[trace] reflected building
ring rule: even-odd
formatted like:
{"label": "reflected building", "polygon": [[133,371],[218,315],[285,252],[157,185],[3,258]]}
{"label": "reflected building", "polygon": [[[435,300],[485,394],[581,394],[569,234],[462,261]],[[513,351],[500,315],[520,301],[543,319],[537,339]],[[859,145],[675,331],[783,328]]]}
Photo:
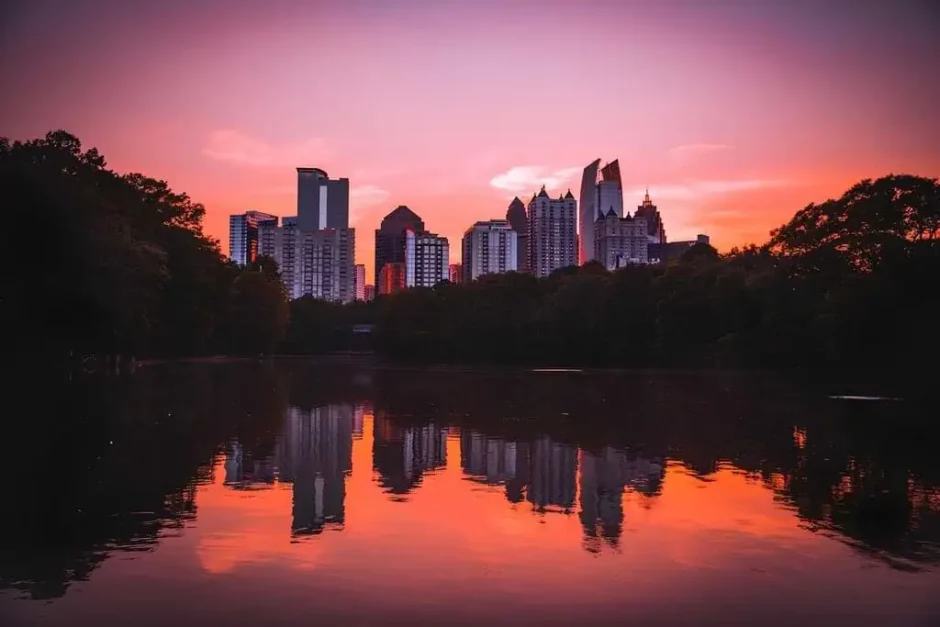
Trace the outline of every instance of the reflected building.
{"label": "reflected building", "polygon": [[293,484],[292,532],[298,534],[320,533],[328,525],[341,525],[344,521],[345,479],[352,467],[353,406],[344,404],[318,407],[310,410],[293,407],[289,410],[287,424],[277,450],[277,456],[280,480]]}
{"label": "reflected building", "polygon": [[364,416],[366,412],[366,406],[363,404],[356,404],[353,410],[353,417],[352,436],[354,440],[359,440],[363,438],[364,422]]}
{"label": "reflected building", "polygon": [[576,479],[578,462],[576,450],[571,446],[556,442],[546,436],[542,436],[532,443],[530,451],[530,479],[526,497],[536,510],[542,512],[556,509],[568,513],[575,503]]}
{"label": "reflected building", "polygon": [[377,413],[373,421],[373,468],[379,475],[379,483],[388,492],[398,495],[408,494],[419,484],[423,473],[446,466],[446,449],[447,429],[431,423],[421,426],[400,426],[387,416]]}
{"label": "reflected building", "polygon": [[226,455],[224,484],[230,488],[243,490],[258,489],[264,489],[272,487],[278,474],[276,464],[270,455],[253,458],[250,453],[245,451],[240,443],[235,442],[229,445]]}
{"label": "reflected building", "polygon": [[651,497],[659,493],[665,470],[663,460],[650,460],[639,456],[630,458],[625,450],[606,447],[598,452],[580,451],[579,462],[579,516],[582,526],[587,550],[595,552],[601,548],[597,540],[602,539],[611,546],[616,547],[622,534],[624,516],[623,507],[623,496],[625,491],[632,490]]}
{"label": "reflected building", "polygon": [[507,500],[515,504],[524,500],[525,489],[528,481],[528,448],[527,444],[490,437],[471,430],[464,430],[460,432],[461,450],[461,468],[472,480],[491,485],[505,485]]}

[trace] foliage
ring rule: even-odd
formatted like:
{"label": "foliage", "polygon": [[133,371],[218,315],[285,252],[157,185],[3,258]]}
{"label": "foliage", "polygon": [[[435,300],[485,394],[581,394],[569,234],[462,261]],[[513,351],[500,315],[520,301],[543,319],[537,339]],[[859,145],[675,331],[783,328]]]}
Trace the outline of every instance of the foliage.
{"label": "foliage", "polygon": [[104,158],[93,148],[84,150],[78,138],[59,130],[39,139],[25,142],[0,140],[0,183],[7,222],[3,238],[8,261],[3,267],[2,320],[15,331],[10,341],[14,354],[60,365],[100,355],[171,356],[272,350],[285,329],[287,302],[275,269],[240,269],[226,262],[216,243],[202,233],[203,206],[170,189],[167,183],[137,173],[121,175],[107,168]]}

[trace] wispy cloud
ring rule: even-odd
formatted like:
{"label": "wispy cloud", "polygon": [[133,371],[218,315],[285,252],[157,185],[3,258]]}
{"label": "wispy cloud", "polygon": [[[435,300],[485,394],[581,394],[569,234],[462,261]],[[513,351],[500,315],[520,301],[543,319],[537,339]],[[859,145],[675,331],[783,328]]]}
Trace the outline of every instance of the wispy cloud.
{"label": "wispy cloud", "polygon": [[[719,180],[701,181],[653,186],[649,188],[649,194],[655,203],[657,199],[680,200],[698,200],[711,196],[718,196],[745,191],[787,186],[793,183],[789,181],[772,179],[745,179],[743,180]],[[625,198],[642,197],[646,192],[646,188],[635,188],[624,192]]]}
{"label": "wispy cloud", "polygon": [[350,223],[354,223],[358,221],[362,214],[362,210],[374,206],[383,202],[390,196],[390,192],[375,185],[363,185],[365,186],[354,187],[350,189]]}
{"label": "wispy cloud", "polygon": [[491,179],[490,185],[495,188],[512,192],[521,192],[537,190],[543,185],[550,189],[556,188],[571,180],[583,170],[579,167],[573,167],[551,170],[543,166],[516,166],[503,173],[497,175]]}
{"label": "wispy cloud", "polygon": [[733,149],[733,146],[721,143],[696,143],[694,144],[686,144],[677,146],[669,150],[669,156],[672,161],[677,164],[687,163],[706,155],[728,151]]}
{"label": "wispy cloud", "polygon": [[330,155],[326,142],[321,138],[309,138],[301,141],[280,144],[267,142],[235,130],[218,130],[211,133],[203,150],[203,154],[215,160],[253,167],[290,167],[316,165],[328,159]]}

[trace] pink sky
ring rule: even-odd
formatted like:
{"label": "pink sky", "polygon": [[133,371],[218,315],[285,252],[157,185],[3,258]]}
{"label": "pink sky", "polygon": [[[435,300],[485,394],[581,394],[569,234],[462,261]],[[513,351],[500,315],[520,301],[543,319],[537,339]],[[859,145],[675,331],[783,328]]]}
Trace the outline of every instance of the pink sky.
{"label": "pink sky", "polygon": [[897,172],[940,175],[940,123],[933,109],[940,100],[938,10],[928,2],[805,1],[647,2],[487,0],[295,2],[149,2],[21,0],[0,8],[0,134],[22,140],[62,127],[103,152],[113,168],[163,178],[207,207],[206,230],[227,248],[227,215],[253,208],[287,216],[296,213],[295,166],[315,166],[351,181],[352,226],[357,227],[357,260],[372,268],[374,228],[393,207],[405,203],[423,217],[429,229],[450,237],[452,260],[459,259],[461,232],[476,220],[502,217],[512,195],[528,196],[544,182],[552,192],[577,191],[580,168],[595,158],[621,159],[627,207],[639,204],[646,185],[663,214],[670,239],[685,239],[706,232],[720,249],[760,240],[805,204],[837,195],[856,180]]}

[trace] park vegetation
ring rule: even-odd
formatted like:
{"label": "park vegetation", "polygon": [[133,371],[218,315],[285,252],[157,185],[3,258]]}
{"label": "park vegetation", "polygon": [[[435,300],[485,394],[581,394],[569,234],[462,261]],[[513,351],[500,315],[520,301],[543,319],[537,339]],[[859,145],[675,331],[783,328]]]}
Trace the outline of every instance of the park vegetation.
{"label": "park vegetation", "polygon": [[[859,182],[840,197],[802,208],[765,243],[719,253],[708,245],[696,244],[669,265],[628,267],[611,273],[597,264],[560,269],[544,280],[520,273],[487,276],[467,284],[408,290],[370,302],[340,305],[304,298],[289,303],[274,261],[263,257],[247,268],[230,263],[202,229],[204,207],[160,181],[140,174],[120,174],[108,169],[102,155],[59,130],[34,141],[12,142],[0,138],[0,173],[5,209],[2,315],[14,356],[67,366],[119,356],[174,357],[206,355],[311,354],[365,348],[394,361],[607,367],[871,367],[927,366],[940,348],[940,189],[937,180],[904,174]],[[367,344],[350,329],[363,324],[375,325]]]}

